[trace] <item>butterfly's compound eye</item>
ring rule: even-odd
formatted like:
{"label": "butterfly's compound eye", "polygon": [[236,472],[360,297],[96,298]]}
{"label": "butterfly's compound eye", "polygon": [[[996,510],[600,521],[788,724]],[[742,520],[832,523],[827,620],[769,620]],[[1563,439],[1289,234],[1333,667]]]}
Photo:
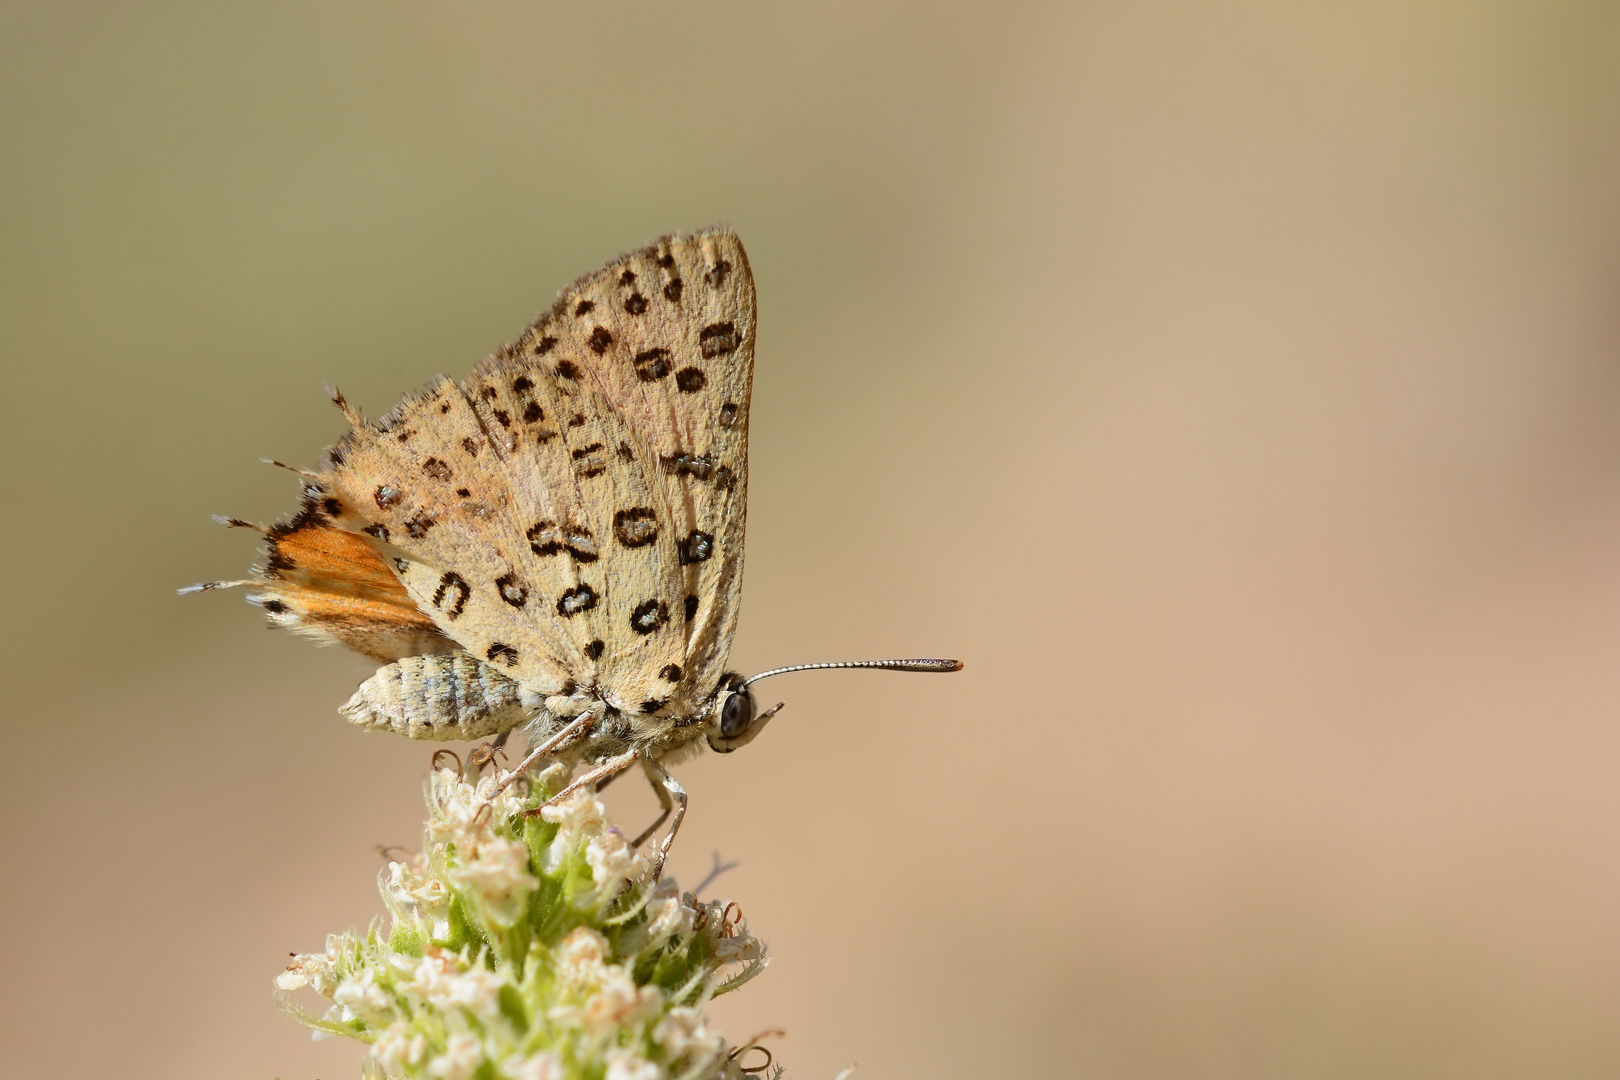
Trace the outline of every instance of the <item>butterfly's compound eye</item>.
{"label": "butterfly's compound eye", "polygon": [[746,689],[727,694],[721,708],[720,725],[720,733],[723,738],[734,739],[746,732],[755,715],[755,705],[751,694]]}

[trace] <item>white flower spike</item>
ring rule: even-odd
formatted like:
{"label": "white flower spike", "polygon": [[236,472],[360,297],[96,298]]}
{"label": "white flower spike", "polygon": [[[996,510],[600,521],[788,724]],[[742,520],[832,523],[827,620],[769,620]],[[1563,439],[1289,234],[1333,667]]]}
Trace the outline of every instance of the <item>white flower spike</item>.
{"label": "white flower spike", "polygon": [[[428,781],[425,849],[418,858],[391,862],[379,880],[390,923],[360,935],[333,935],[323,954],[300,955],[274,980],[283,1008],[314,1029],[367,1042],[372,1073],[397,1080],[706,1080],[746,1076],[733,1050],[702,1018],[708,1000],[745,984],[766,965],[765,947],[748,930],[735,903],[701,902],[652,877],[652,866],[609,821],[594,793],[584,788],[538,815],[532,813],[551,793],[545,785],[496,791],[491,779],[468,784],[454,769],[438,769]],[[301,1009],[293,1000],[297,992],[320,994],[330,1002],[321,1016]],[[567,776],[548,772],[545,779],[561,788]]]}

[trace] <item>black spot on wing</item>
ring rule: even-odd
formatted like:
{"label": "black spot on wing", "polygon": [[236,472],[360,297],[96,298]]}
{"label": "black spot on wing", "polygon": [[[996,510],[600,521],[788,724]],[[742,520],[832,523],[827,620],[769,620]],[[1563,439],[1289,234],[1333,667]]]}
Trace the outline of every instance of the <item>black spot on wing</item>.
{"label": "black spot on wing", "polygon": [[664,348],[655,348],[640,352],[633,358],[633,366],[638,379],[643,382],[653,382],[668,376],[673,369],[671,350]]}
{"label": "black spot on wing", "polygon": [[727,321],[714,323],[705,327],[699,334],[699,343],[701,355],[706,359],[713,359],[734,352],[740,345],[740,336],[734,323]]}
{"label": "black spot on wing", "polygon": [[528,587],[518,580],[515,574],[510,572],[495,580],[497,590],[503,601],[515,608],[524,608],[528,597]]}
{"label": "black spot on wing", "polygon": [[688,565],[708,560],[713,552],[713,534],[698,530],[694,530],[677,544],[678,557],[681,565]]}
{"label": "black spot on wing", "polygon": [[453,620],[461,614],[470,595],[470,588],[465,580],[454,572],[446,572],[441,578],[432,602],[435,609],[443,611],[446,616]]}
{"label": "black spot on wing", "polygon": [[573,450],[571,454],[576,474],[582,478],[596,477],[607,470],[607,462],[601,443],[593,443],[585,447]]}
{"label": "black spot on wing", "polygon": [[558,554],[565,550],[578,562],[585,563],[595,562],[599,556],[599,547],[593,533],[588,527],[574,523],[559,525],[553,521],[546,520],[534,524],[525,533],[534,554],[544,557]]}
{"label": "black spot on wing", "polygon": [[561,530],[555,521],[542,521],[534,524],[527,530],[526,535],[534,554],[544,557],[560,553],[564,548]]}
{"label": "black spot on wing", "polygon": [[713,460],[705,455],[696,455],[683,451],[672,455],[661,455],[660,466],[666,474],[678,476],[690,476],[699,480],[708,480],[713,472]]}
{"label": "black spot on wing", "polygon": [[595,607],[599,599],[598,595],[588,584],[582,583],[578,586],[562,594],[557,603],[557,612],[564,617],[571,617]]}
{"label": "black spot on wing", "polygon": [[646,506],[620,510],[615,513],[613,527],[615,536],[621,545],[628,548],[637,548],[649,545],[656,541],[658,531],[654,511]]}
{"label": "black spot on wing", "polygon": [[668,606],[656,598],[644,601],[637,605],[630,617],[630,627],[634,632],[644,635],[651,634],[666,624],[668,620]]}
{"label": "black spot on wing", "polygon": [[570,554],[576,562],[589,563],[597,561],[599,554],[599,548],[593,533],[588,527],[570,522],[563,531],[563,541]]}

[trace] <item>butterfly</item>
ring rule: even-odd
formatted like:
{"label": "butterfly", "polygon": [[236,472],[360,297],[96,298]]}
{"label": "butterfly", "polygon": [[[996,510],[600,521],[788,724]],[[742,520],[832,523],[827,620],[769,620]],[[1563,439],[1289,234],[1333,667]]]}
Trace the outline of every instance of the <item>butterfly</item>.
{"label": "butterfly", "polygon": [[748,473],[747,442],[757,321],[754,282],[743,245],[731,229],[718,225],[692,234],[670,234],[577,280],[513,342],[488,357],[460,382],[441,377],[372,423],[335,390],[331,396],[351,425],[317,471],[303,472],[303,502],[296,515],[265,530],[265,557],[252,582],[214,582],[182,592],[246,583],[272,623],[348,647],[382,664],[340,710],[355,724],[421,739],[478,739],[524,727],[531,751],[506,782],[543,759],[558,758],[587,768],[557,799],[640,764],[659,795],[662,813],[638,845],[675,813],[658,855],[659,869],[685,811],[687,795],[664,766],[703,746],[728,754],[754,739],[782,706],[759,712],[749,684],[788,671],[841,666],[948,672],[962,666],[955,660],[854,661],[773,669],[746,679],[725,667],[739,611]]}

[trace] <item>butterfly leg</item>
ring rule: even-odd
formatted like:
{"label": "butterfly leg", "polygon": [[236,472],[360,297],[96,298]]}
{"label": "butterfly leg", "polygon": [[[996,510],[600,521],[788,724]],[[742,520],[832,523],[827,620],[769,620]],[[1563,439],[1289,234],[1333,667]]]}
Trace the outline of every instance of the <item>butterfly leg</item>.
{"label": "butterfly leg", "polygon": [[632,843],[632,847],[638,847],[649,839],[660,827],[671,814],[674,804],[670,794],[658,777],[651,771],[649,759],[643,758],[643,770],[661,806],[661,813]]}
{"label": "butterfly leg", "polygon": [[546,806],[561,802],[583,787],[596,783],[604,778],[613,776],[633,765],[639,756],[639,751],[632,750],[608,760],[575,780],[540,806],[524,812],[524,816],[533,816],[540,813]]}
{"label": "butterfly leg", "polygon": [[496,792],[503,791],[537,762],[546,757],[564,751],[586,737],[604,711],[600,705],[588,709],[567,725],[528,754],[501,782],[496,788]]}
{"label": "butterfly leg", "polygon": [[661,874],[667,854],[678,831],[687,808],[688,798],[687,793],[669,772],[655,758],[645,754],[641,758],[643,768],[662,807],[662,812],[655,822],[638,837],[632,846],[638,846],[652,836],[673,811],[673,817],[669,830],[661,844],[653,867],[652,878],[655,882]]}

